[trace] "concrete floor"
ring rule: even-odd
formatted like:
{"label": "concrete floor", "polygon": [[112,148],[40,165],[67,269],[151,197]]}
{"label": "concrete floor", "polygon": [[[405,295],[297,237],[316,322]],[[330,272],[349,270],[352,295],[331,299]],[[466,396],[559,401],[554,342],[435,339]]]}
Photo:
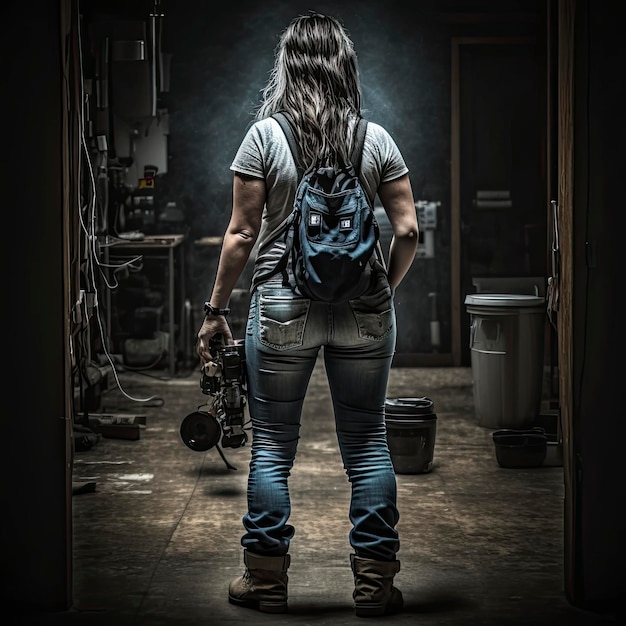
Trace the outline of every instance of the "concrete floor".
{"label": "concrete floor", "polygon": [[[74,609],[48,618],[46,624],[148,625],[235,624],[363,624],[363,619],[354,616],[351,600],[353,582],[349,565],[348,518],[349,486],[339,457],[325,376],[319,361],[305,405],[301,442],[290,484],[296,534],[292,544],[289,589],[289,614],[271,616],[227,603],[227,583],[241,572],[241,517],[245,510],[249,446],[224,453],[236,470],[228,469],[215,447],[205,453],[189,450],[178,437],[181,419],[205,403],[196,369],[168,380],[166,372],[120,373],[121,393],[112,376],[102,398],[102,411],[147,417],[138,441],[103,437],[89,450],[76,452],[74,465],[73,530]],[[393,368],[387,397],[429,397],[437,417],[432,472],[398,475],[402,569],[395,579],[406,599],[403,613],[383,619],[393,624],[448,625],[543,625],[584,626],[616,623],[611,619],[580,611],[567,603],[564,590],[563,469],[559,464],[525,469],[504,469],[497,464],[490,430],[477,425],[474,413],[471,368]]]}

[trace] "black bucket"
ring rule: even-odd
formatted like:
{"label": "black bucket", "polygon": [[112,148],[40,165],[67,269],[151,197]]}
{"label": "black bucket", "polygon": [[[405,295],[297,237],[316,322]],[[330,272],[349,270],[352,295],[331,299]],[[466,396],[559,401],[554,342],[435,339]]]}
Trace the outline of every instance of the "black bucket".
{"label": "black bucket", "polygon": [[385,404],[385,417],[388,443],[395,472],[399,474],[410,474],[427,473],[431,471],[433,463],[437,416],[433,411],[433,401],[426,397],[401,397],[399,398],[387,398]]}
{"label": "black bucket", "polygon": [[543,427],[534,427],[536,428],[519,430],[511,429],[500,429],[493,432],[492,437],[495,447],[497,463],[502,467],[513,468],[541,467],[546,459],[548,438]]}

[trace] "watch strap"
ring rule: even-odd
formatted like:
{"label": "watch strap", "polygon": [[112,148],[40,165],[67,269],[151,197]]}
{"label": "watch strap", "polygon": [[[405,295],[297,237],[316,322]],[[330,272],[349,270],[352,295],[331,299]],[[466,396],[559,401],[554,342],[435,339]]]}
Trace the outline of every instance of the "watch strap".
{"label": "watch strap", "polygon": [[204,308],[205,314],[209,314],[217,316],[227,316],[230,312],[230,308],[219,308],[213,307],[208,301],[204,303]]}

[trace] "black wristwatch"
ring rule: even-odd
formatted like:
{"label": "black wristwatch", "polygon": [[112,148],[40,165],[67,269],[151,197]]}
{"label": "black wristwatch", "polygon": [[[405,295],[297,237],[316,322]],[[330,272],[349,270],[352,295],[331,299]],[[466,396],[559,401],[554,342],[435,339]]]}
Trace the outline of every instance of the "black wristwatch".
{"label": "black wristwatch", "polygon": [[217,316],[227,316],[230,312],[230,308],[214,308],[208,301],[204,303],[204,308],[205,314],[209,314]]}

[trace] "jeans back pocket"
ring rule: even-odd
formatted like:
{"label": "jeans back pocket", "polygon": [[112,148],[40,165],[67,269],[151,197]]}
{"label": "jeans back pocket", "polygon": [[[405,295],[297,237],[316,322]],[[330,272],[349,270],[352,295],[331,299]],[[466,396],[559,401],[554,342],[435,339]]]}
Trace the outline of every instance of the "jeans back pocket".
{"label": "jeans back pocket", "polygon": [[372,286],[363,296],[349,301],[353,313],[358,327],[359,336],[364,339],[381,340],[392,331],[395,319],[392,298],[392,292],[386,274],[380,270],[374,278]]}
{"label": "jeans back pocket", "polygon": [[260,342],[267,347],[277,350],[287,350],[293,348],[300,347],[302,343],[310,306],[310,300],[296,297],[289,288],[276,287],[266,288],[260,286],[258,290],[258,329]]}

